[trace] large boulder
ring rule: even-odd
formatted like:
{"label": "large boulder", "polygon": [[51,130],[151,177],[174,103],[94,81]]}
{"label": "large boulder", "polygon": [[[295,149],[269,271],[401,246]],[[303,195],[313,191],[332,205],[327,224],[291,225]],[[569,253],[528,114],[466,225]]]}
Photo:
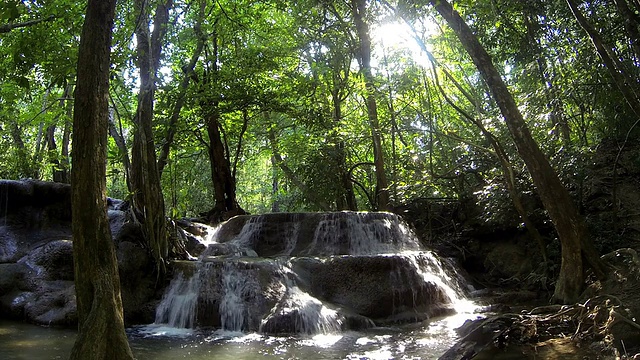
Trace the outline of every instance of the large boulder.
{"label": "large boulder", "polygon": [[[74,325],[77,321],[74,281],[73,248],[71,222],[71,190],[70,185],[30,180],[18,181],[0,180],[0,316],[10,318],[26,320],[30,322],[47,325]],[[155,294],[155,278],[152,265],[145,249],[140,245],[141,233],[139,226],[127,220],[127,204],[120,200],[108,199],[108,215],[118,258],[120,272],[122,295],[126,322],[131,323],[153,319],[153,310],[149,311],[146,305]]]}
{"label": "large boulder", "polygon": [[293,259],[293,270],[299,275],[302,285],[311,294],[330,303],[371,319],[379,323],[394,322],[419,321],[451,311],[452,298],[445,291],[447,284],[443,284],[439,278],[420,266],[426,254],[383,256],[378,255],[362,256],[337,256],[326,259],[308,258]]}

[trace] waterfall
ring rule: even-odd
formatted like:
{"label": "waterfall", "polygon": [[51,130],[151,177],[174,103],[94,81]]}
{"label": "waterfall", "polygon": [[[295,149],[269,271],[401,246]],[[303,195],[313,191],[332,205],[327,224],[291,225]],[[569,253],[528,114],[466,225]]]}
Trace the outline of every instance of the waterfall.
{"label": "waterfall", "polygon": [[196,307],[199,288],[198,274],[197,273],[185,279],[184,273],[178,273],[180,274],[172,279],[156,311],[155,324],[166,324],[170,327],[181,328],[193,328],[195,324]]}
{"label": "waterfall", "polygon": [[279,270],[285,280],[283,282],[286,287],[286,292],[279,303],[273,308],[270,314],[265,317],[261,323],[260,328],[261,332],[295,333],[312,334],[325,334],[339,332],[342,328],[344,317],[335,310],[330,308],[321,301],[299,287],[296,281],[296,275],[291,269],[291,263],[278,262]]}
{"label": "waterfall", "polygon": [[205,243],[207,247],[193,265],[192,277],[181,272],[172,280],[157,310],[156,322],[175,327],[212,327],[230,331],[258,331],[271,334],[323,334],[339,332],[344,329],[363,329],[376,325],[421,321],[465,304],[460,280],[446,263],[435,254],[422,248],[417,238],[398,215],[387,213],[338,212],[334,213],[274,214],[235,217],[210,231]]}
{"label": "waterfall", "polygon": [[400,254],[411,263],[426,282],[430,282],[435,284],[444,291],[451,301],[457,312],[470,312],[477,307],[465,298],[465,292],[460,285],[460,280],[451,276],[445,269],[443,264],[444,260],[436,256],[435,252],[429,251],[422,251],[418,252],[412,252]]}
{"label": "waterfall", "polygon": [[[364,255],[394,253],[409,250],[418,250],[420,246],[418,239],[407,227],[405,223],[396,214],[385,213],[346,212],[322,214],[314,233],[312,242],[307,253],[320,253],[328,255],[338,254],[359,255]],[[346,246],[345,251],[341,249]]]}
{"label": "waterfall", "polygon": [[234,262],[227,262],[223,264],[221,279],[221,286],[222,296],[219,305],[222,329],[232,331],[241,331],[246,328],[248,313],[247,307],[251,305],[247,303],[245,299],[250,299],[255,293],[255,283],[247,275],[247,273],[240,270]]}

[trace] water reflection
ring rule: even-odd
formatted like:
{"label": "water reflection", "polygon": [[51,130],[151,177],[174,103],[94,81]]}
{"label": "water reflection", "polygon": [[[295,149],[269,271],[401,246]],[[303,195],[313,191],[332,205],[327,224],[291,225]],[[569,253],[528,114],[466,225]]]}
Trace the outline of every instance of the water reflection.
{"label": "water reflection", "polygon": [[[129,340],[135,357],[142,360],[149,359],[165,360],[188,358],[192,360],[209,359],[225,360],[248,359],[315,359],[319,360],[338,359],[436,359],[448,349],[456,339],[455,328],[467,319],[476,317],[470,314],[459,314],[425,324],[402,327],[374,328],[361,333],[352,331],[341,333],[310,336],[267,336],[262,334],[219,331],[205,333],[197,331],[163,327],[155,325],[135,327],[128,330]],[[14,360],[67,359],[75,338],[75,330],[48,328],[25,324],[0,320],[0,360]]]}

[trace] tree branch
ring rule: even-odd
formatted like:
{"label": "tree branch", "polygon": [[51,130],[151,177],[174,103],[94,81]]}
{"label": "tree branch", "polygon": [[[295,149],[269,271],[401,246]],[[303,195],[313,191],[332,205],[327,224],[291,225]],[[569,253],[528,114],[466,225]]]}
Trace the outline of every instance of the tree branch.
{"label": "tree branch", "polygon": [[32,20],[24,22],[18,23],[11,23],[0,25],[0,33],[5,33],[9,32],[14,29],[19,28],[32,26],[40,23],[54,20],[56,17],[53,15],[48,16],[50,17],[40,19]]}

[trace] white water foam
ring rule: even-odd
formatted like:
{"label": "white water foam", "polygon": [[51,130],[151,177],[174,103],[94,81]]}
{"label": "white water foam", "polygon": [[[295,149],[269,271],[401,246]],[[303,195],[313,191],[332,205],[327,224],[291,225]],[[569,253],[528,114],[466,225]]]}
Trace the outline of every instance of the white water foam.
{"label": "white water foam", "polygon": [[303,291],[292,283],[288,287],[288,291],[286,305],[283,309],[284,312],[290,312],[297,311],[299,316],[296,320],[296,330],[301,333],[308,334],[325,334],[338,332],[341,330],[343,319],[336,311],[327,307],[318,299]]}
{"label": "white water foam", "polygon": [[457,313],[472,313],[477,309],[477,305],[467,299],[458,281],[450,276],[444,268],[439,258],[431,251],[420,251],[418,252],[405,252],[399,255],[408,260],[415,268],[424,280],[424,281],[433,283],[440,287],[450,299],[454,308]]}

